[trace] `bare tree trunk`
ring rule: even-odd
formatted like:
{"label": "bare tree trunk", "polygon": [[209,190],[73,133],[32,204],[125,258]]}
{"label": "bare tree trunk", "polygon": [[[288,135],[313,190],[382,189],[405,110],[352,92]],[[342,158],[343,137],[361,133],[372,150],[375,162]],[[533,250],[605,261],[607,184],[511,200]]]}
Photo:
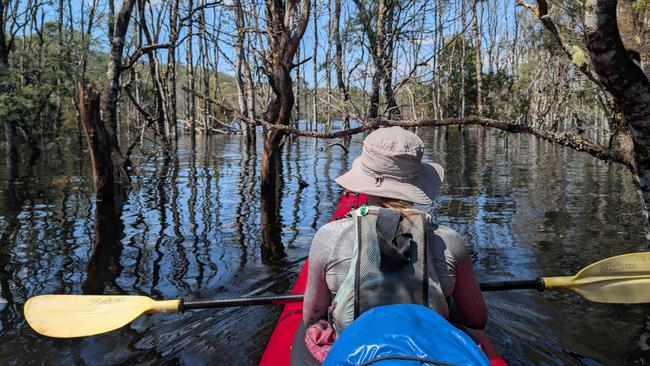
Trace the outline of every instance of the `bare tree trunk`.
{"label": "bare tree trunk", "polygon": [[[192,141],[195,141],[196,129],[196,107],[195,86],[194,64],[193,53],[193,38],[192,34],[194,29],[194,24],[192,12],[193,12],[193,0],[188,0],[189,18],[187,44],[186,58],[188,78],[188,88],[190,89],[191,93],[187,95],[186,112],[187,117],[190,122]],[[204,133],[208,133],[207,129]]]}
{"label": "bare tree trunk", "polygon": [[318,8],[318,1],[313,1],[314,11],[314,30],[313,28],[314,39],[312,59],[313,63],[313,81],[312,104],[312,117],[311,121],[310,130],[318,130],[317,117],[318,119],[318,88],[319,84],[318,79],[318,63],[317,59],[318,39],[318,23],[319,19]]}
{"label": "bare tree trunk", "polygon": [[[63,48],[64,44],[63,39],[63,0],[58,0],[58,22],[57,27],[58,65],[57,65],[60,72],[64,69],[63,66],[63,61],[64,55]],[[61,76],[58,74],[56,82],[57,97],[55,117],[55,134],[57,134],[61,127],[62,117],[62,83]]]}
{"label": "bare tree trunk", "polygon": [[476,76],[477,98],[476,103],[478,117],[483,117],[482,94],[482,65],[481,42],[481,37],[482,33],[479,28],[481,17],[478,11],[478,4],[476,1],[473,6],[472,30],[475,43],[475,58]]}
{"label": "bare tree trunk", "polygon": [[435,4],[434,13],[434,29],[433,44],[432,67],[432,100],[433,118],[437,119],[441,117],[440,104],[440,87],[439,64],[439,54],[441,46],[440,37],[442,30],[441,18],[442,8],[441,4]]}
{"label": "bare tree trunk", "polygon": [[396,102],[392,84],[393,68],[393,63],[395,43],[399,30],[396,24],[400,23],[396,19],[395,8],[396,0],[391,0],[386,3],[387,9],[387,14],[385,24],[385,29],[384,33],[387,38],[383,57],[385,61],[383,74],[384,84],[384,94],[387,105],[387,111],[390,118],[399,118],[401,114],[399,107]]}
{"label": "bare tree trunk", "polygon": [[466,25],[465,0],[461,0],[461,6],[460,10],[461,14],[461,30],[462,34],[460,39],[461,41],[460,73],[460,88],[459,95],[460,111],[459,115],[461,118],[465,118],[466,107],[465,84],[465,69],[466,47],[466,37],[465,33]]}
{"label": "bare tree trunk", "polygon": [[331,95],[332,91],[331,78],[331,65],[332,31],[332,0],[328,0],[328,22],[327,35],[328,33],[327,42],[326,59],[325,63],[326,67],[326,80],[327,94],[326,117],[326,130],[329,131],[331,130],[331,104],[332,100]]}
{"label": "bare tree trunk", "polygon": [[80,108],[81,120],[85,131],[93,168],[93,177],[94,189],[101,197],[114,198],[116,189],[115,175],[116,167],[111,155],[113,149],[111,145],[113,141],[100,115],[100,94],[95,90],[94,86],[88,86],[82,83],[80,93]]}
{"label": "bare tree trunk", "polygon": [[[237,72],[236,76],[238,93],[238,97],[240,108],[240,113],[244,116],[250,118],[255,118],[254,105],[254,91],[252,85],[252,78],[244,47],[245,37],[245,20],[241,0],[235,0],[236,21],[237,31]],[[255,143],[255,128],[242,121],[242,132],[245,138],[246,144],[250,146]],[[252,98],[249,93],[253,93]],[[253,103],[252,107],[249,103]]]}
{"label": "bare tree trunk", "polygon": [[[294,99],[291,71],[298,46],[303,36],[308,23],[311,4],[310,0],[302,0],[300,8],[292,0],[286,1],[265,0],[266,10],[268,57],[265,61],[266,71],[274,97],[268,106],[264,115],[264,120],[275,124],[286,125],[290,122]],[[272,256],[277,257],[283,254],[281,244],[278,240],[279,236],[279,219],[280,189],[279,180],[281,176],[281,157],[280,144],[285,133],[279,130],[264,127],[264,138],[261,161],[262,161],[260,183],[261,192],[260,197],[263,248],[272,252]],[[290,12],[300,12],[298,19],[294,22]]]}
{"label": "bare tree trunk", "polygon": [[87,294],[103,294],[107,286],[117,286],[115,280],[121,271],[120,256],[122,248],[120,242],[124,227],[120,217],[122,209],[122,200],[118,191],[118,186],[114,180],[116,167],[111,157],[113,146],[106,125],[102,122],[100,114],[100,96],[93,87],[82,84],[80,90],[80,115],[86,135],[93,168],[94,188],[97,194],[97,202],[95,216],[95,241],[92,253],[88,262],[88,276],[82,285],[83,292]]}
{"label": "bare tree trunk", "polygon": [[[120,78],[122,70],[122,55],[124,47],[125,39],[132,11],[135,4],[135,0],[125,0],[117,17],[111,16],[110,18],[115,19],[115,23],[109,22],[109,37],[111,46],[107,69],[107,82],[103,92],[102,113],[105,119],[104,123],[108,138],[108,145],[110,149],[110,156],[114,167],[115,181],[118,186],[123,187],[130,183],[130,179],[124,165],[125,161],[119,146],[117,132],[117,103],[120,86]],[[112,14],[114,14],[113,2],[110,0]]]}
{"label": "bare tree trunk", "polygon": [[[301,117],[301,107],[302,105],[301,100],[302,92],[303,92],[301,87],[302,83],[301,74],[301,68],[299,65],[296,69],[295,97],[295,115],[294,126],[299,129],[299,124]],[[295,58],[296,58],[295,63],[300,65],[300,59],[302,54],[300,44],[297,50]]]}
{"label": "bare tree trunk", "polygon": [[341,5],[341,0],[334,0],[335,4],[334,6],[333,25],[333,35],[335,42],[335,48],[334,63],[336,71],[338,92],[339,90],[339,96],[342,102],[342,110],[343,128],[347,130],[350,126],[349,122],[350,118],[348,109],[349,95],[348,90],[345,84],[342,55],[343,53],[343,49],[340,31]]}
{"label": "bare tree trunk", "polygon": [[170,29],[169,34],[169,42],[172,46],[168,50],[168,63],[166,71],[167,89],[167,106],[169,110],[167,113],[168,123],[171,124],[169,127],[168,133],[173,135],[176,142],[178,141],[177,106],[177,88],[176,84],[177,76],[176,51],[176,43],[178,40],[178,24],[179,0],[174,0],[169,3],[170,8],[169,11],[169,25]]}
{"label": "bare tree trunk", "polygon": [[[205,95],[210,96],[210,79],[209,56],[209,46],[206,31],[205,8],[200,11],[199,22],[199,49],[201,64],[202,93]],[[207,137],[209,129],[209,119],[211,115],[211,104],[204,101],[203,106],[203,124],[206,137]],[[206,4],[205,0],[201,0],[200,6],[204,7]],[[214,48],[219,46],[215,43]]]}

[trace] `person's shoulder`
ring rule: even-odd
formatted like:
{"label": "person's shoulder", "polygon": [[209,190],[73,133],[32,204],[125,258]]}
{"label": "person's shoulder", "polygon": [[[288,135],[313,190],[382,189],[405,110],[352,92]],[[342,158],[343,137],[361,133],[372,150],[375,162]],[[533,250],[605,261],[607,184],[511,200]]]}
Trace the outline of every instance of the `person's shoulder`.
{"label": "person's shoulder", "polygon": [[337,237],[343,234],[347,230],[354,226],[353,218],[347,217],[345,218],[330,222],[320,227],[317,231],[314,237],[315,240],[318,240],[322,238],[332,239],[333,237]]}
{"label": "person's shoulder", "polygon": [[341,219],[329,222],[319,228],[316,234],[318,235],[329,234],[334,234],[339,233],[350,227],[354,226],[354,220],[350,217],[346,217]]}
{"label": "person's shoulder", "polygon": [[458,240],[462,241],[462,236],[455,230],[449,227],[442,225],[434,223],[430,223],[433,227],[434,231],[435,234],[442,237],[443,239]]}
{"label": "person's shoulder", "polygon": [[454,257],[468,255],[468,250],[465,244],[463,237],[455,230],[449,227],[442,225],[432,223],[433,232],[435,236],[439,237],[444,243],[450,252],[454,254]]}
{"label": "person's shoulder", "polygon": [[342,219],[330,222],[320,227],[313,237],[310,249],[310,257],[314,257],[314,261],[317,258],[321,260],[325,260],[330,257],[336,246],[336,245],[345,233],[353,229],[354,225],[352,218],[344,218]]}

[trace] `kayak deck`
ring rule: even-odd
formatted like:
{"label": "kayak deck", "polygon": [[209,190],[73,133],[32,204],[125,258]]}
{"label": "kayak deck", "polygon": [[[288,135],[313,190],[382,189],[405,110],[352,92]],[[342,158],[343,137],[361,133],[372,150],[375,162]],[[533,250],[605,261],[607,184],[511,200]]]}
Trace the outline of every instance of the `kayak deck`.
{"label": "kayak deck", "polygon": [[[295,334],[302,319],[302,302],[285,304],[259,363],[260,366],[290,366],[291,348]],[[467,329],[461,328],[472,338],[487,356],[492,366],[507,366],[507,363],[502,358],[484,331],[480,330]],[[304,294],[307,281],[308,267],[308,261],[307,259],[291,291],[291,294]]]}

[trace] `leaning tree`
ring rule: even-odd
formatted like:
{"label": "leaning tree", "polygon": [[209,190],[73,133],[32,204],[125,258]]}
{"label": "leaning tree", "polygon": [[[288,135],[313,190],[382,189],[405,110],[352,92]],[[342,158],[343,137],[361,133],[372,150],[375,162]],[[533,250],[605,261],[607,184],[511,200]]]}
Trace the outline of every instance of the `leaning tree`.
{"label": "leaning tree", "polygon": [[586,0],[582,8],[583,26],[581,27],[589,60],[581,56],[585,54],[579,44],[573,44],[549,14],[549,8],[546,0],[537,0],[534,6],[521,0],[517,0],[517,4],[531,10],[538,18],[564,53],[587,78],[609,93],[612,112],[612,146],[614,153],[618,155],[617,160],[628,166],[636,178],[645,206],[646,227],[650,227],[650,35],[650,6],[633,0]]}

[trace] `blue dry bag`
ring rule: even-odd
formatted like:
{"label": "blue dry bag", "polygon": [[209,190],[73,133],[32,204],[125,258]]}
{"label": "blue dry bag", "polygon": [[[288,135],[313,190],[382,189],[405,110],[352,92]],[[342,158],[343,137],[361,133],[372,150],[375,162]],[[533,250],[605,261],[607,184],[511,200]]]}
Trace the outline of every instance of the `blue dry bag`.
{"label": "blue dry bag", "polygon": [[[337,338],[324,362],[323,366],[344,365],[358,365],[371,364],[375,366],[403,366],[452,364],[460,366],[490,365],[488,359],[469,336],[452,325],[437,313],[424,306],[409,304],[400,304],[376,307],[364,313],[356,320]],[[428,363],[422,360],[433,360],[439,363]]]}

